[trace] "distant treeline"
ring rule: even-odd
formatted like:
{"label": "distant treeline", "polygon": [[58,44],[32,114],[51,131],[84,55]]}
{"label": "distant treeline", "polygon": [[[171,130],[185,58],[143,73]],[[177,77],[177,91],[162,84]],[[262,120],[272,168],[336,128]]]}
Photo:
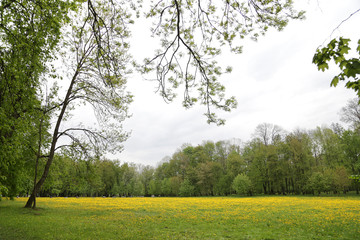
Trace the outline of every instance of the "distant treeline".
{"label": "distant treeline", "polygon": [[[57,155],[49,177],[39,195],[44,196],[190,196],[222,196],[232,194],[320,194],[321,192],[344,193],[351,190],[359,193],[360,157],[360,130],[345,130],[339,124],[335,124],[330,127],[319,127],[310,131],[298,130],[288,133],[278,126],[264,123],[256,128],[251,141],[243,143],[239,140],[211,142],[205,140],[201,145],[195,146],[185,144],[170,157],[166,158],[156,167],[131,164],[103,159],[89,160],[76,160],[65,154]],[[33,173],[30,168],[29,173],[24,173],[18,192],[21,196],[31,193]]]}

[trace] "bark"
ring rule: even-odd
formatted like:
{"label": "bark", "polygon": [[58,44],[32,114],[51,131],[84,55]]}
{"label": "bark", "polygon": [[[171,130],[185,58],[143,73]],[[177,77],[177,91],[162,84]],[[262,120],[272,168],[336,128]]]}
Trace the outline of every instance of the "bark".
{"label": "bark", "polygon": [[62,108],[57,120],[53,135],[52,140],[50,151],[42,176],[35,186],[32,193],[25,206],[25,208],[31,208],[32,206],[36,206],[36,193],[39,192],[49,173],[49,170],[54,158],[56,147],[57,142],[59,135],[59,129],[67,108],[70,102],[70,97],[72,93],[73,87],[75,83],[77,77],[80,71],[76,71],[72,79],[66,95],[63,104]]}
{"label": "bark", "polygon": [[263,183],[263,186],[264,194],[268,194],[267,193],[266,183]]}
{"label": "bark", "polygon": [[[36,208],[36,196],[37,192],[36,185],[37,179],[38,167],[39,159],[41,154],[42,136],[42,131],[43,119],[40,120],[39,131],[39,136],[38,147],[36,160],[35,164],[34,175],[34,183],[33,181],[34,186],[32,194],[33,198],[32,202],[32,206],[28,206],[28,204],[27,203],[25,207],[30,208],[30,207],[35,208]],[[31,202],[30,200],[29,205]]]}

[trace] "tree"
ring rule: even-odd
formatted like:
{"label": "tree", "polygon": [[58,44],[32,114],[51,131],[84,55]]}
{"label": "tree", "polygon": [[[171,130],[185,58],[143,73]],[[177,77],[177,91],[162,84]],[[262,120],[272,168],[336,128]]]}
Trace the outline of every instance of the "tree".
{"label": "tree", "polygon": [[359,99],[357,99],[359,98],[349,99],[347,105],[341,109],[340,113],[341,121],[351,124],[352,127],[356,129],[357,128],[360,126],[360,110]]}
{"label": "tree", "polygon": [[161,182],[157,180],[152,179],[149,184],[149,194],[156,196],[154,195],[161,195]]}
{"label": "tree", "polygon": [[[49,61],[55,57],[54,52],[60,38],[60,29],[68,19],[67,14],[68,10],[76,5],[69,1],[53,0],[25,1],[9,0],[5,0],[0,2],[0,102],[0,188],[12,195],[16,192],[18,177],[23,169],[24,165],[24,158],[30,155],[34,155],[31,148],[37,143],[36,138],[29,138],[23,137],[34,135],[37,131],[35,122],[38,121],[40,103],[37,95],[42,82],[42,76],[50,71]],[[7,184],[11,182],[11,186]]]}
{"label": "tree", "polygon": [[229,154],[228,147],[229,149],[229,145],[228,142],[222,141],[217,141],[215,145],[215,156],[214,160],[215,160],[220,164],[223,169],[225,169],[226,161],[227,158]]}
{"label": "tree", "polygon": [[214,189],[214,194],[216,195],[227,196],[227,195],[232,193],[231,183],[232,183],[234,176],[224,173],[220,175],[219,179],[216,183]]}
{"label": "tree", "polygon": [[274,144],[279,141],[281,141],[282,137],[284,134],[284,130],[280,127],[277,125],[266,123],[262,123],[257,126],[255,130],[254,137],[256,137],[260,139],[265,145],[265,146],[269,145]]}
{"label": "tree", "polygon": [[343,166],[338,166],[334,171],[334,186],[336,190],[336,192],[340,193],[340,191],[343,191],[345,193],[347,192],[351,182],[349,176],[349,175],[345,167]]}
{"label": "tree", "polygon": [[290,134],[288,134],[285,141],[288,146],[290,167],[291,177],[288,184],[291,186],[293,192],[297,194],[305,192],[305,187],[308,180],[311,174],[312,174],[311,167],[314,166],[314,160],[312,152],[312,142],[309,134],[304,131],[298,130]]}
{"label": "tree", "polygon": [[318,167],[327,167],[334,168],[339,165],[343,165],[345,156],[344,157],[344,152],[340,136],[334,133],[330,128],[324,127],[317,127],[312,133],[314,145],[316,144],[316,151],[317,155],[316,157]]}
{"label": "tree", "polygon": [[[100,156],[106,151],[121,151],[121,143],[127,138],[127,134],[122,133],[121,123],[127,116],[127,106],[131,101],[131,96],[124,91],[127,71],[126,66],[128,59],[126,52],[129,45],[124,41],[129,34],[126,28],[127,17],[122,10],[120,3],[115,9],[113,3],[89,2],[80,6],[78,11],[79,19],[73,19],[69,27],[72,35],[65,39],[64,46],[70,48],[65,51],[70,51],[73,55],[67,55],[67,61],[70,75],[68,88],[65,95],[53,109],[57,116],[56,122],[49,151],[47,155],[47,161],[42,175],[35,187],[25,207],[35,207],[35,200],[36,194],[40,189],[48,175],[56,150],[67,148],[81,156]],[[82,126],[62,127],[63,122],[75,104],[90,104],[94,109],[99,124],[97,129]],[[63,137],[70,139],[70,144],[58,145],[58,140]]]}
{"label": "tree", "polygon": [[262,192],[268,195],[268,173],[267,162],[266,164],[267,159],[266,146],[261,142],[257,139],[254,139],[245,146],[243,156],[248,167],[248,175],[254,185],[254,190],[257,192]]}
{"label": "tree", "polygon": [[319,196],[324,190],[325,190],[327,182],[326,181],[323,174],[320,172],[314,172],[309,179],[309,182],[308,180],[311,189],[315,192],[313,193],[317,192]]}
{"label": "tree", "polygon": [[236,192],[238,194],[247,194],[251,192],[251,182],[249,178],[244,174],[238,174],[234,179],[232,183],[232,187]]}
{"label": "tree", "polygon": [[360,142],[360,134],[356,131],[355,131],[348,130],[343,133],[341,140],[343,144],[343,149],[345,156],[346,160],[344,165],[350,170],[352,174],[359,175],[360,173],[360,148],[359,150]]}
{"label": "tree", "polygon": [[183,197],[190,197],[194,195],[194,191],[195,189],[193,185],[191,183],[189,179],[185,179],[181,184],[179,191],[179,195]]}
{"label": "tree", "polygon": [[244,172],[246,167],[245,162],[242,158],[240,154],[238,152],[232,151],[228,156],[226,160],[226,167],[227,173],[233,177],[237,176],[239,174]]}
{"label": "tree", "polygon": [[359,194],[360,182],[360,175],[352,175],[348,178],[350,178],[355,186],[356,190],[356,193]]}
{"label": "tree", "polygon": [[169,178],[164,178],[161,183],[161,190],[162,194],[166,196],[170,196],[172,192],[171,185],[171,179]]}
{"label": "tree", "polygon": [[217,182],[218,182],[221,175],[221,166],[219,163],[215,162],[203,162],[205,163],[200,163],[197,167],[197,177],[198,181],[197,184],[199,187],[200,193],[203,195],[214,195],[214,187],[215,187]]}
{"label": "tree", "polygon": [[130,196],[133,194],[134,184],[135,180],[136,182],[137,175],[136,170],[136,166],[133,164],[124,163],[121,167],[120,169],[121,173],[121,181],[120,181],[122,185],[120,187],[120,194],[124,196]]}
{"label": "tree", "polygon": [[117,193],[113,191],[115,186],[117,183],[117,176],[116,165],[117,163],[110,160],[104,160],[99,163],[99,165],[101,178],[103,185],[104,183],[104,188],[102,194],[102,195],[106,196],[110,196],[118,194]]}
{"label": "tree", "polygon": [[144,194],[145,196],[152,195],[152,193],[150,193],[150,184],[153,179],[154,171],[154,169],[150,166],[142,166],[140,170],[140,175],[141,181],[144,186]]}
{"label": "tree", "polygon": [[144,186],[140,180],[141,179],[136,179],[134,183],[132,194],[132,195],[137,196],[143,196],[144,194]]}

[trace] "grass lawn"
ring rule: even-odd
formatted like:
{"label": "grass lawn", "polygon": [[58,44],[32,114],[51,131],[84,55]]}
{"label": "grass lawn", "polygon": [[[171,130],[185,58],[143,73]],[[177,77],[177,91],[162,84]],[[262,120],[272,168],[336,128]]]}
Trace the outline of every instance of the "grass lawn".
{"label": "grass lawn", "polygon": [[23,208],[27,199],[19,198],[14,201],[4,200],[0,202],[0,239],[4,240],[11,239],[352,239],[360,239],[360,197],[299,197],[291,196],[285,197],[268,197],[237,198],[233,197],[173,198],[38,198],[39,209],[34,210]]}

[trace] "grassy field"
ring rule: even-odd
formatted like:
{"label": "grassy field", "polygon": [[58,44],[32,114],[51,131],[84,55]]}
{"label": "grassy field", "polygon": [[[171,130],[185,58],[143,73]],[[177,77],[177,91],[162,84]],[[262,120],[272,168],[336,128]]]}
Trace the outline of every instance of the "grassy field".
{"label": "grassy field", "polygon": [[272,197],[237,198],[233,197],[193,198],[38,198],[39,209],[35,210],[23,208],[27,199],[21,198],[12,201],[3,199],[0,203],[0,239],[165,239],[353,239],[360,239],[360,197],[281,197]]}

